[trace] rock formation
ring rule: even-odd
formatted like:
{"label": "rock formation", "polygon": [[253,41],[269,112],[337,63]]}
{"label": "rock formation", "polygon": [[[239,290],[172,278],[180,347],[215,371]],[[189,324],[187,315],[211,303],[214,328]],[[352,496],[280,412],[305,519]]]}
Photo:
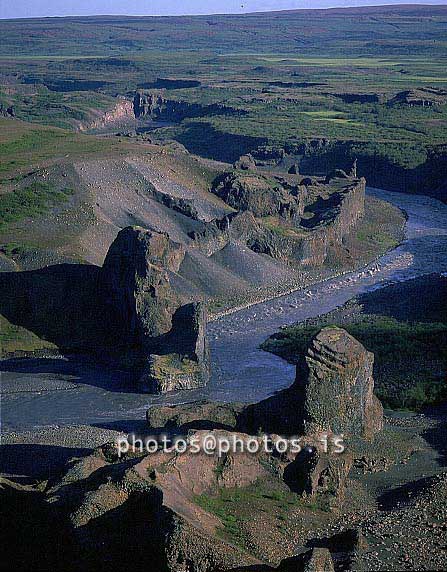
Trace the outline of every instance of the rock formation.
{"label": "rock formation", "polygon": [[181,306],[172,317],[172,328],[159,350],[164,353],[151,353],[139,381],[150,393],[163,393],[176,390],[194,389],[206,385],[209,378],[209,372],[210,362],[208,344],[206,338],[206,311],[203,303],[199,302]]}
{"label": "rock formation", "polygon": [[222,219],[205,224],[203,230],[189,232],[189,236],[209,257],[233,240],[242,243],[255,252],[291,263],[307,266],[321,266],[331,252],[338,252],[343,246],[344,238],[364,215],[365,180],[349,177],[344,173],[343,178],[331,179],[331,184],[323,185],[314,179],[306,178],[298,183],[294,177],[271,177],[255,172],[243,173],[239,172],[223,173],[214,182],[212,191],[237,212],[226,216]]}
{"label": "rock formation", "polygon": [[372,376],[374,356],[364,348],[362,344],[342,329],[337,327],[325,327],[314,337],[306,354],[297,367],[297,375],[294,387],[301,395],[300,403],[303,419],[303,429],[306,434],[314,434],[327,431],[349,437],[362,437],[370,439],[383,427],[383,408],[373,393],[374,381]]}
{"label": "rock formation", "polygon": [[[338,435],[343,434],[345,438],[371,439],[383,427],[383,407],[373,393],[374,381],[372,376],[374,356],[343,329],[335,327],[325,327],[313,338],[305,355],[298,358],[296,379],[293,385],[271,397],[254,404],[244,405],[239,403],[221,404],[202,402],[196,407],[188,405],[149,409],[147,416],[149,425],[155,429],[179,428],[183,430],[193,427],[197,428],[205,426],[230,428],[252,434],[260,431],[285,435],[306,435],[309,439],[322,433]],[[315,475],[325,469],[318,457],[309,458],[310,465],[317,467]],[[306,490],[315,490],[315,478],[312,483]],[[300,480],[291,473],[290,478],[294,481]]]}
{"label": "rock formation", "polygon": [[447,101],[447,90],[428,87],[423,88],[413,89],[397,93],[388,103],[392,105],[399,105],[404,104],[413,107],[432,107],[440,105],[445,105]]}
{"label": "rock formation", "polygon": [[15,116],[15,110],[13,106],[4,106],[6,105],[0,103],[0,116],[7,118],[14,118]]}
{"label": "rock formation", "polygon": [[252,155],[250,154],[246,154],[248,155],[243,155],[234,163],[234,167],[235,169],[244,170],[252,170],[256,168],[256,164]]}
{"label": "rock formation", "polygon": [[348,176],[351,177],[356,178],[357,176],[357,159],[354,159],[353,163],[348,173]]}
{"label": "rock formation", "polygon": [[[185,452],[154,450],[149,454],[136,445],[117,448],[117,443],[106,443],[89,454],[70,460],[61,475],[51,478],[41,489],[18,485],[5,481],[0,482],[0,496],[8,518],[14,522],[16,534],[30,531],[39,524],[33,535],[38,542],[44,539],[51,524],[58,523],[43,545],[50,550],[49,555],[37,551],[26,553],[27,569],[45,569],[44,563],[51,563],[54,570],[99,569],[123,570],[131,563],[134,570],[155,570],[159,572],[229,572],[244,567],[264,566],[261,562],[222,535],[222,522],[208,504],[199,502],[200,498],[217,498],[221,490],[259,486],[263,482],[284,491],[281,476],[290,464],[290,459],[267,452],[261,446],[258,452],[247,452],[247,444],[262,438],[223,431],[197,431],[190,434],[187,442],[197,444],[203,451],[198,453],[188,447]],[[313,549],[301,555],[283,560],[278,570],[322,571],[331,570],[327,551]],[[218,441],[236,441],[244,445],[235,452],[231,450],[221,455],[216,451],[203,452],[210,435]],[[55,549],[51,550],[50,542],[54,543]]]}
{"label": "rock formation", "polygon": [[108,285],[111,295],[110,303],[116,316],[118,324],[122,324],[126,332],[126,345],[146,346],[154,338],[168,333],[172,326],[172,316],[181,303],[171,286],[169,272],[177,272],[186,252],[182,245],[172,242],[167,235],[152,232],[139,227],[127,227],[121,231],[110,247],[103,266],[104,279]]}
{"label": "rock formation", "polygon": [[285,156],[285,152],[284,148],[278,146],[262,145],[256,148],[252,153],[253,156],[257,165],[264,165],[273,166],[277,165],[281,163]]}
{"label": "rock formation", "polygon": [[299,172],[299,165],[296,163],[295,163],[289,168],[288,173],[290,174],[297,175],[301,174]]}
{"label": "rock formation", "polygon": [[346,481],[353,463],[353,457],[348,450],[341,454],[326,454],[319,449],[317,436],[309,436],[306,440],[308,446],[298,453],[293,461],[284,468],[284,480],[292,490],[302,495],[308,495],[314,497],[318,495],[323,497],[329,510],[335,509],[343,503],[345,495]]}
{"label": "rock formation", "polygon": [[168,406],[152,407],[148,409],[146,417],[149,428],[160,430],[179,429],[186,432],[189,428],[202,429],[220,429],[231,430],[236,429],[238,416],[244,409],[244,404],[223,404],[212,402],[203,401],[179,406]]}
{"label": "rock formation", "polygon": [[108,129],[112,128],[117,129],[121,128],[125,129],[128,134],[128,129],[135,129],[135,117],[133,111],[132,101],[122,98],[117,98],[117,102],[114,107],[104,112],[96,113],[89,120],[80,122],[76,125],[79,131]]}
{"label": "rock formation", "polygon": [[180,121],[185,118],[190,117],[198,117],[214,115],[241,115],[247,113],[245,110],[240,110],[218,103],[207,105],[203,105],[186,101],[166,98],[163,91],[148,91],[140,90],[135,93],[133,101],[133,107],[135,118],[161,120]]}
{"label": "rock formation", "polygon": [[278,215],[288,220],[299,221],[304,209],[303,193],[296,187],[294,195],[278,181],[265,176],[251,173],[247,174],[227,173],[215,182],[214,192],[230,206],[241,211],[250,210],[255,217],[263,217],[273,215]]}
{"label": "rock formation", "polygon": [[328,174],[325,181],[327,183],[329,183],[335,179],[345,179],[349,178],[349,176],[344,170],[340,169],[335,169]]}
{"label": "rock formation", "polygon": [[206,383],[209,376],[209,359],[206,338],[206,312],[201,302],[183,305],[180,298],[171,284],[171,277],[178,271],[185,254],[185,247],[170,240],[168,236],[137,227],[128,227],[121,231],[110,248],[103,266],[104,280],[109,297],[108,303],[115,334],[119,331],[123,341],[123,349],[132,361],[140,365],[142,372],[140,381],[148,391],[157,393],[175,390],[196,388]]}
{"label": "rock formation", "polygon": [[314,548],[300,555],[285,559],[276,570],[279,572],[334,572],[334,566],[331,555],[328,549],[324,548]]}

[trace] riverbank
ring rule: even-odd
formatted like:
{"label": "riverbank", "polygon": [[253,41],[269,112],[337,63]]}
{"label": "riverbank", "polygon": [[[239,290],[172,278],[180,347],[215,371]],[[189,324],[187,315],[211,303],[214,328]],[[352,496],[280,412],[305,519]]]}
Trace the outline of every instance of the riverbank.
{"label": "riverbank", "polygon": [[[208,331],[211,349],[212,373],[209,384],[202,389],[157,396],[146,395],[129,386],[129,380],[124,373],[89,362],[70,360],[50,359],[3,361],[1,365],[3,389],[2,412],[3,431],[20,431],[54,425],[65,426],[81,424],[121,431],[143,423],[146,409],[152,405],[167,405],[202,400],[251,402],[261,400],[290,385],[294,377],[294,367],[282,359],[259,349],[260,344],[281,327],[311,318],[334,309],[359,294],[382,286],[391,281],[401,281],[426,273],[447,271],[447,206],[427,197],[411,196],[372,190],[373,195],[389,201],[407,212],[406,239],[400,246],[386,254],[369,269],[359,270],[260,304],[217,319],[209,325]],[[26,393],[20,392],[25,388],[30,389]]]}
{"label": "riverbank", "polygon": [[312,337],[324,326],[336,325],[345,329],[375,355],[374,368],[375,392],[384,406],[392,409],[419,410],[428,405],[436,405],[447,397],[447,312],[445,306],[447,295],[447,277],[436,274],[432,274],[397,283],[356,297],[340,307],[325,314],[285,328],[269,337],[262,345],[262,349],[273,353],[292,363],[297,363],[298,356],[303,355]]}
{"label": "riverbank", "polygon": [[211,300],[208,305],[209,309],[209,320],[213,321],[222,317],[273,299],[279,298],[312,285],[324,282],[336,277],[340,277],[356,270],[360,270],[368,267],[389,251],[398,246],[405,237],[406,212],[385,201],[367,195],[365,206],[365,216],[355,227],[346,240],[346,252],[350,254],[348,260],[340,260],[339,264],[326,264],[321,268],[304,271],[298,269],[296,279],[286,284],[277,283],[265,288],[247,291],[246,295],[224,300],[223,299]]}

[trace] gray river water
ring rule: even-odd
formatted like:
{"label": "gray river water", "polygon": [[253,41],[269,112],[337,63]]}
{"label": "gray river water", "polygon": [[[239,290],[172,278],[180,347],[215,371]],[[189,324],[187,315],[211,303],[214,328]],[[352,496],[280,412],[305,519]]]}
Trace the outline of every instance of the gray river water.
{"label": "gray river water", "polygon": [[208,330],[212,355],[212,378],[207,387],[199,390],[173,393],[163,396],[152,396],[129,391],[130,383],[126,374],[80,360],[32,359],[0,363],[2,390],[1,418],[3,431],[30,429],[50,425],[83,424],[125,430],[128,423],[144,419],[146,409],[152,404],[174,404],[206,399],[221,401],[249,401],[260,400],[290,385],[294,378],[294,367],[279,358],[258,349],[260,343],[282,326],[330,311],[356,295],[381,286],[390,281],[398,281],[433,272],[447,272],[447,205],[425,196],[412,196],[369,188],[368,193],[393,203],[407,212],[406,239],[400,246],[366,268],[251,307],[221,318],[210,324]]}

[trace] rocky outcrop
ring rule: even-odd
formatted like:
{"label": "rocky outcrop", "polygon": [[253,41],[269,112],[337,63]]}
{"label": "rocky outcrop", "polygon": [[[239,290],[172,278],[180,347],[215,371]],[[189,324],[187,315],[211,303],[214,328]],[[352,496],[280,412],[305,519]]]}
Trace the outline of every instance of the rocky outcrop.
{"label": "rocky outcrop", "polygon": [[289,168],[288,173],[294,175],[299,175],[299,165],[296,163],[295,163]]}
{"label": "rocky outcrop", "polygon": [[279,572],[334,572],[334,566],[330,551],[325,548],[314,548],[300,555],[283,560],[277,570]]}
{"label": "rocky outcrop", "polygon": [[14,118],[15,116],[15,111],[13,106],[6,106],[0,103],[0,115],[1,117],[10,118]]}
{"label": "rocky outcrop", "polygon": [[348,436],[370,439],[383,427],[383,408],[373,392],[374,382],[372,375],[374,356],[369,352],[356,340],[343,329],[336,327],[325,327],[314,337],[306,354],[297,367],[297,375],[294,388],[300,395],[299,405],[302,416],[304,433],[309,434],[327,431]]}
{"label": "rocky outcrop", "polygon": [[[223,572],[248,567],[255,569],[263,564],[230,540],[222,526],[223,511],[213,512],[213,499],[219,499],[219,494],[226,489],[243,489],[269,486],[271,491],[285,491],[282,476],[291,459],[265,451],[261,446],[257,452],[248,449],[248,443],[261,442],[262,438],[223,431],[196,431],[189,434],[186,451],[153,449],[154,441],[150,442],[152,452],[148,454],[139,445],[106,443],[89,454],[75,458],[68,462],[63,472],[39,488],[25,487],[4,481],[0,482],[0,497],[17,536],[31,531],[33,526],[41,525],[34,531],[32,547],[49,535],[43,546],[51,551],[48,560],[56,570],[97,569],[123,570],[131,563],[134,570],[155,570],[159,572]],[[292,559],[283,560],[278,570],[288,570],[329,570],[326,554],[314,549]],[[26,569],[43,569],[48,556],[35,550],[25,554]],[[208,449],[210,436],[217,443],[239,443],[224,454]],[[295,568],[287,567],[294,562]]]}
{"label": "rocky outcrop", "polygon": [[127,127],[129,126],[134,127],[135,121],[135,117],[133,111],[132,101],[122,98],[120,98],[114,107],[98,115],[89,121],[80,123],[78,127],[79,131],[94,130],[100,130],[112,127],[114,128]]}
{"label": "rocky outcrop", "polygon": [[208,257],[222,249],[232,241],[236,241],[245,244],[256,251],[255,245],[262,242],[266,236],[266,230],[256,219],[250,211],[245,211],[238,213],[233,213],[220,219],[216,219],[209,223],[205,224],[202,231],[193,231],[189,233],[189,237],[194,241],[194,245],[199,247]]}
{"label": "rocky outcrop", "polygon": [[294,264],[319,267],[324,263],[330,252],[342,248],[344,239],[364,215],[365,179],[356,179],[348,176],[332,178],[330,184],[324,185],[312,179],[304,180],[305,184],[294,182],[293,177],[269,177],[251,172],[246,174],[236,173],[226,173],[214,182],[214,192],[230,206],[239,212],[205,224],[203,230],[189,233],[195,244],[210,256],[227,245],[232,240],[243,243],[255,252]]}
{"label": "rocky outcrop", "polygon": [[186,118],[190,118],[215,115],[241,115],[246,113],[246,111],[237,109],[218,103],[207,105],[172,99],[167,99],[164,95],[162,91],[148,91],[140,90],[135,93],[133,100],[133,109],[135,118],[144,118],[158,120],[180,121]]}
{"label": "rocky outcrop", "polygon": [[354,159],[354,160],[348,173],[348,176],[353,178],[357,178],[357,159]]}
{"label": "rocky outcrop", "polygon": [[[379,401],[373,393],[374,383],[372,372],[374,356],[344,330],[336,327],[325,327],[313,338],[305,354],[297,357],[296,380],[292,386],[260,402],[247,405],[237,403],[217,404],[202,402],[195,408],[191,405],[184,405],[160,408],[152,408],[148,411],[147,420],[152,429],[179,428],[183,430],[205,426],[230,428],[252,434],[260,431],[285,435],[306,435],[309,439],[322,433],[333,435],[343,435],[348,439],[370,439],[383,427],[383,409]],[[317,468],[315,474],[319,475],[323,469],[319,457],[311,457],[309,463]],[[313,484],[303,490],[315,490],[315,478]],[[299,480],[290,474],[293,481]]]}
{"label": "rocky outcrop", "polygon": [[168,333],[172,326],[172,318],[176,310],[180,305],[180,300],[171,287],[169,272],[177,272],[185,254],[185,247],[170,240],[167,235],[149,231],[139,227],[127,227],[121,231],[110,247],[103,266],[104,279],[110,292],[110,304],[116,317],[117,323],[123,324],[126,332],[126,343],[130,345],[145,346],[154,338]]}
{"label": "rocky outcrop", "polygon": [[170,209],[180,213],[194,220],[200,220],[201,218],[198,210],[193,200],[181,197],[171,195],[159,191],[154,188],[151,191],[152,195],[156,201]]}
{"label": "rocky outcrop", "polygon": [[[79,569],[103,569],[107,562],[114,570],[125,569],[131,561],[134,570],[155,570],[159,572],[183,572],[188,569],[197,572],[214,572],[230,570],[241,564],[248,565],[260,564],[257,560],[233,545],[228,544],[219,537],[220,519],[197,504],[197,495],[211,495],[223,488],[245,487],[263,478],[269,478],[265,454],[229,453],[222,458],[217,454],[165,452],[161,451],[146,455],[133,448],[119,456],[116,444],[110,443],[95,450],[92,454],[71,461],[62,476],[49,482],[41,502],[66,523],[64,542],[70,538],[77,554],[76,563]],[[214,438],[235,438],[247,441],[248,435],[214,432]],[[189,437],[201,445],[207,437],[208,432],[199,432]]]}
{"label": "rocky outcrop", "polygon": [[218,429],[233,430],[237,428],[238,416],[243,410],[246,405],[240,404],[223,404],[212,402],[203,401],[189,404],[184,404],[180,406],[169,406],[151,407],[147,412],[146,417],[148,426],[152,429],[161,430],[179,429],[184,432],[191,428],[200,429]]}
{"label": "rocky outcrop", "polygon": [[325,181],[327,183],[329,183],[335,179],[346,179],[349,177],[347,173],[344,170],[340,169],[335,169],[328,174]]}
{"label": "rocky outcrop", "polygon": [[125,344],[124,350],[130,359],[140,364],[142,371],[140,382],[148,391],[158,393],[180,389],[190,389],[205,385],[209,376],[209,358],[206,337],[206,314],[203,304],[199,302],[183,305],[171,282],[171,278],[179,269],[185,255],[185,247],[170,240],[166,234],[157,233],[137,227],[128,227],[120,232],[109,250],[103,266],[104,280],[109,297],[108,303],[115,329],[120,331]]}
{"label": "rocky outcrop", "polygon": [[365,210],[365,197],[366,183],[365,179],[353,179],[344,174],[346,176],[334,177],[331,180],[331,187],[332,192],[327,197],[321,196],[311,205],[305,210],[313,216],[301,221],[301,225],[307,228],[311,228],[317,231],[323,231],[328,244],[341,245],[344,238],[363,217]]}
{"label": "rocky outcrop", "polygon": [[[296,455],[295,459],[284,468],[284,479],[290,488],[299,494],[314,497],[318,495],[320,499],[324,499],[327,510],[334,510],[342,504],[345,498],[346,482],[353,463],[353,456],[347,451],[342,454],[327,454],[321,451],[318,446],[318,437],[309,436],[306,441],[309,445]],[[314,442],[312,447],[312,439]]]}
{"label": "rocky outcrop", "polygon": [[390,105],[403,104],[412,107],[431,107],[447,104],[447,91],[442,89],[430,88],[422,88],[409,90],[397,93],[389,102]]}
{"label": "rocky outcrop", "polygon": [[285,156],[285,152],[284,148],[277,146],[262,145],[258,147],[253,151],[252,150],[252,155],[257,165],[263,166],[268,165],[277,165],[281,163]]}
{"label": "rocky outcrop", "polygon": [[206,324],[207,318],[204,303],[198,302],[182,306],[177,310],[172,319],[172,329],[164,341],[161,348],[162,354],[150,354],[146,365],[140,379],[140,383],[151,393],[163,393],[176,390],[189,390],[204,386],[209,378],[210,359],[208,344],[206,338]]}
{"label": "rocky outcrop", "polygon": [[154,232],[138,227],[127,227],[120,232],[110,247],[103,266],[68,264],[54,266],[30,272],[0,272],[0,313],[12,323],[23,327],[50,342],[62,352],[90,354],[132,370],[140,388],[155,392],[195,388],[205,384],[209,376],[209,356],[205,330],[207,319],[204,304],[199,300],[191,303],[192,295],[179,294],[175,286],[183,280],[177,273],[185,256],[186,247],[170,240],[166,234]]}
{"label": "rocky outcrop", "polygon": [[216,194],[230,206],[240,211],[251,211],[255,217],[262,217],[274,215],[278,215],[288,220],[298,222],[304,210],[304,193],[297,187],[292,192],[284,187],[278,180],[269,178],[263,175],[250,173],[246,175],[230,173],[224,175],[216,181],[213,190]]}
{"label": "rocky outcrop", "polygon": [[246,154],[248,155],[242,155],[233,165],[235,169],[244,170],[253,170],[256,168],[256,164],[254,159],[252,155],[250,154]]}
{"label": "rocky outcrop", "polygon": [[331,95],[338,98],[342,100],[346,103],[359,103],[363,104],[368,103],[383,103],[385,100],[385,94],[371,93],[332,93]]}

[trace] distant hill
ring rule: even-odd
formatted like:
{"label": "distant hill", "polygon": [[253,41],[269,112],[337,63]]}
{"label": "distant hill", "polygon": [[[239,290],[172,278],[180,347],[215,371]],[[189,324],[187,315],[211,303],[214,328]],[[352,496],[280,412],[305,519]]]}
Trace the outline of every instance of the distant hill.
{"label": "distant hill", "polygon": [[447,33],[447,6],[407,5],[382,6],[321,10],[301,10],[235,15],[160,17],[101,16],[11,20],[0,20],[1,45],[0,54],[5,55],[113,55],[152,50],[209,50],[215,52],[263,52],[288,53],[293,52],[350,55],[393,53],[397,54],[446,55],[445,40]]}

